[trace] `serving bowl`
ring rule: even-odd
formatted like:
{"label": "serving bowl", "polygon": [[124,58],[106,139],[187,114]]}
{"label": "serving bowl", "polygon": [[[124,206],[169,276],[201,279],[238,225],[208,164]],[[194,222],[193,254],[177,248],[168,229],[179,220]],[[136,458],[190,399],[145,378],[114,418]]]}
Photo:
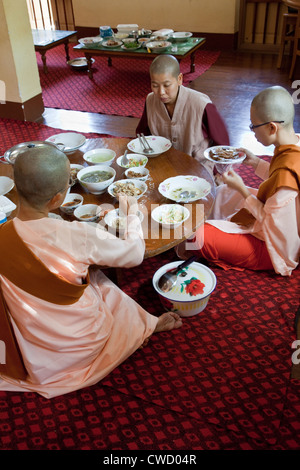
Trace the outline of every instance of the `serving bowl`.
{"label": "serving bowl", "polygon": [[105,148],[100,148],[98,149],[94,149],[84,153],[83,158],[89,165],[103,165],[110,166],[114,160],[116,154],[113,150]]}
{"label": "serving bowl", "polygon": [[178,227],[186,221],[190,216],[190,211],[185,207],[179,204],[164,204],[159,206],[152,210],[151,215],[152,219],[156,222],[160,224],[164,228],[169,228],[173,229]]}
{"label": "serving bowl", "polygon": [[[94,165],[89,167],[86,167],[78,172],[77,178],[82,187],[84,188],[89,192],[96,195],[104,193],[109,186],[114,180],[116,175],[116,172],[113,167],[101,165]],[[100,176],[101,180],[104,176],[106,178],[101,181],[96,181]]]}
{"label": "serving bowl", "polygon": [[169,39],[173,40],[175,42],[184,42],[188,40],[193,34],[190,32],[174,32],[169,35]]}
{"label": "serving bowl", "polygon": [[96,221],[99,217],[102,211],[101,206],[99,206],[95,204],[82,204],[74,210],[74,215],[79,221],[83,221],[87,222]]}
{"label": "serving bowl", "polygon": [[78,42],[88,48],[92,48],[101,44],[103,40],[103,38],[99,36],[95,36],[97,37],[87,37],[79,39]]}
{"label": "serving bowl", "polygon": [[147,43],[147,48],[149,48],[152,52],[157,53],[165,51],[172,45],[171,42],[163,40],[164,41],[155,40]]}
{"label": "serving bowl", "polygon": [[161,291],[158,286],[158,281],[162,275],[168,271],[177,267],[183,261],[181,260],[166,264],[157,270],[154,275],[152,281],[153,286],[158,295],[163,306],[168,310],[174,311],[183,317],[188,317],[196,315],[203,311],[207,306],[210,297],[216,286],[217,280],[213,271],[206,266],[195,261],[181,271],[178,275],[177,281],[174,287],[168,292]]}
{"label": "serving bowl", "polygon": [[141,47],[147,47],[146,45],[149,41],[150,43],[150,41],[149,37],[141,37],[138,39],[138,43],[141,45],[143,46]]}
{"label": "serving bowl", "polygon": [[78,207],[83,204],[83,196],[77,193],[68,193],[60,207],[60,210],[65,213],[69,215],[73,214],[74,210]]}
{"label": "serving bowl", "polygon": [[[125,216],[121,216],[120,218],[119,209],[109,211],[106,215],[105,214],[104,221],[109,228],[113,231],[119,232],[120,233],[124,233],[127,227],[127,217]],[[142,223],[144,216],[142,212],[137,210],[137,215]]]}
{"label": "serving bowl", "polygon": [[121,195],[124,194],[128,196],[132,196],[138,199],[144,195],[148,188],[145,182],[135,179],[123,179],[112,183],[108,188],[108,193],[113,197],[117,198]]}
{"label": "serving bowl", "polygon": [[149,171],[147,168],[143,167],[131,167],[133,168],[128,168],[125,172],[125,174],[126,178],[131,179],[137,179],[142,181],[146,181],[149,175]]}
{"label": "serving bowl", "polygon": [[125,168],[133,168],[135,167],[140,168],[145,167],[148,162],[148,158],[146,156],[139,153],[135,154],[133,153],[131,154],[127,154],[128,163],[127,165],[123,165],[122,163],[123,155],[121,156],[117,159],[117,163],[120,167]]}

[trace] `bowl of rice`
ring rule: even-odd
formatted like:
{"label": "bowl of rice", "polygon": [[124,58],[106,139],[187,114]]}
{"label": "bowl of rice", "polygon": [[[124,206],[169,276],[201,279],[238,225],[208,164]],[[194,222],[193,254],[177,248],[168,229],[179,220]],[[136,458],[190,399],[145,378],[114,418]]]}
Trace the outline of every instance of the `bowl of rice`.
{"label": "bowl of rice", "polygon": [[156,222],[160,224],[164,228],[177,228],[187,220],[190,216],[190,211],[185,207],[179,204],[164,204],[159,206],[152,210],[151,215],[152,219]]}

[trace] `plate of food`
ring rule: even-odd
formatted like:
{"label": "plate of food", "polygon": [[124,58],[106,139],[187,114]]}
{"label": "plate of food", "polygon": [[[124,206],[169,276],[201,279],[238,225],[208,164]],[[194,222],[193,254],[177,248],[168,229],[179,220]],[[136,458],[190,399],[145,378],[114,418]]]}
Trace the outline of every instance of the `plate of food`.
{"label": "plate of food", "polygon": [[145,152],[143,147],[140,142],[138,138],[133,140],[129,142],[127,146],[130,151],[134,153],[138,153],[140,154],[147,155],[148,158],[155,157],[166,151],[170,149],[172,145],[170,141],[166,138],[158,136],[149,135],[145,137],[153,151],[153,153],[149,153]]}
{"label": "plate of food", "polygon": [[233,164],[240,163],[246,158],[246,154],[244,152],[240,151],[236,148],[231,146],[216,146],[208,148],[204,151],[204,157],[208,160],[218,164]]}
{"label": "plate of food", "polygon": [[147,190],[147,185],[143,181],[136,179],[122,179],[124,180],[119,180],[111,184],[108,188],[108,193],[113,197],[117,198],[121,195],[134,196],[132,197],[140,198]]}
{"label": "plate of food", "polygon": [[[209,182],[203,178],[198,177],[193,175],[179,175],[181,176],[171,177],[160,183],[158,190],[160,194],[167,198],[176,202],[193,202],[197,200],[201,199],[207,196],[211,191],[211,186]],[[182,196],[182,194],[187,194],[187,196]]]}
{"label": "plate of food", "polygon": [[122,45],[122,41],[118,39],[111,38],[111,39],[106,40],[102,42],[102,46],[109,48],[114,48],[118,47]]}

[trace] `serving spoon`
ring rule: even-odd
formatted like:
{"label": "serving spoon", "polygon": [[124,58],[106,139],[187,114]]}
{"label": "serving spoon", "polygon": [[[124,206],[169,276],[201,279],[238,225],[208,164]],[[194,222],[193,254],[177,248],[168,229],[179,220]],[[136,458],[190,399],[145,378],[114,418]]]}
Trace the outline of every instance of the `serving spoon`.
{"label": "serving spoon", "polygon": [[127,157],[128,150],[125,150],[124,154],[121,161],[122,166],[127,166],[129,163],[129,161]]}
{"label": "serving spoon", "polygon": [[168,271],[161,276],[158,281],[158,285],[159,289],[163,292],[168,292],[173,288],[176,283],[178,274],[182,269],[186,267],[198,258],[194,255],[188,259],[175,268],[169,271]]}

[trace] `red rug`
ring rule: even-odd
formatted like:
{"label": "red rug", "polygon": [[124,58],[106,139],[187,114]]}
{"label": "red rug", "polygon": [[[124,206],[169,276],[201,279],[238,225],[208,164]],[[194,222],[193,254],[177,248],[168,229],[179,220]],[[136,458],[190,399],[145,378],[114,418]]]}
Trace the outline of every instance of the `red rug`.
{"label": "red rug", "polygon": [[[146,96],[150,92],[149,67],[152,60],[142,59],[133,59],[113,58],[111,68],[107,63],[107,57],[95,57],[93,81],[89,79],[86,71],[77,71],[66,65],[64,46],[59,46],[48,51],[46,55],[49,74],[43,72],[41,57],[37,52],[37,58],[43,96],[45,107],[84,111],[113,115],[141,117]],[[184,84],[189,83],[207,70],[219,58],[219,52],[204,51],[200,49],[195,55],[195,72],[190,74],[190,59],[186,58],[181,63],[181,70],[184,75]],[[79,57],[83,54],[70,48],[71,58]]]}
{"label": "red rug", "polygon": [[[197,450],[300,450],[300,381],[290,379],[292,344],[295,338],[294,324],[295,314],[299,306],[300,268],[296,269],[289,279],[268,272],[226,271],[210,265],[217,278],[217,286],[202,314],[185,319],[181,329],[153,335],[147,347],[137,351],[103,380],[96,385],[48,401],[33,393],[0,393],[0,450],[73,450],[130,451],[145,450],[152,454],[184,450],[195,454]],[[159,299],[153,292],[151,281],[154,272],[162,265],[176,259],[174,250],[147,260],[137,267],[124,270],[121,288],[155,316],[162,311]],[[2,149],[21,141],[46,138],[57,131],[45,126],[8,120],[0,120]],[[254,184],[253,175],[241,166],[239,170],[248,185]]]}

